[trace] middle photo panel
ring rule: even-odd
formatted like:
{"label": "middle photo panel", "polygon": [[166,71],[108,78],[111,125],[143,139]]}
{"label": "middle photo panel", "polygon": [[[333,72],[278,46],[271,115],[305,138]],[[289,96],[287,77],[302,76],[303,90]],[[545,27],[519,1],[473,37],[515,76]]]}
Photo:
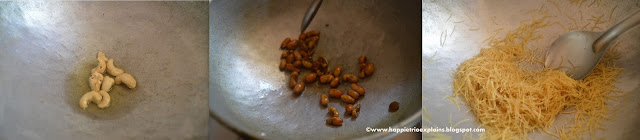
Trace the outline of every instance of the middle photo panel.
{"label": "middle photo panel", "polygon": [[398,128],[419,126],[421,119],[421,42],[420,3],[405,1],[319,1],[308,0],[296,1],[275,0],[267,1],[239,0],[214,0],[211,4],[209,63],[210,81],[210,114],[213,119],[244,137],[263,139],[324,139],[385,138],[395,136],[396,133],[367,132],[368,128]]}

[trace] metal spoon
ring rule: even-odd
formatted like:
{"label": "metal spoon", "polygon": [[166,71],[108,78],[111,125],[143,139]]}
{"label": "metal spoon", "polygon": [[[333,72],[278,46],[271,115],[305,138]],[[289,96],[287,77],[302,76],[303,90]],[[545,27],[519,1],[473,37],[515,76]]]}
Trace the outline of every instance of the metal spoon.
{"label": "metal spoon", "polygon": [[576,31],[572,31],[562,35],[556,40],[552,44],[546,58],[545,65],[546,68],[556,68],[564,71],[571,77],[576,80],[580,80],[587,76],[595,67],[611,44],[621,35],[634,27],[640,23],[640,11],[636,11],[625,19],[604,32]]}
{"label": "metal spoon", "polygon": [[305,15],[302,22],[301,29],[301,34],[304,33],[304,32],[313,19],[323,0],[314,0],[310,6],[305,14]]}

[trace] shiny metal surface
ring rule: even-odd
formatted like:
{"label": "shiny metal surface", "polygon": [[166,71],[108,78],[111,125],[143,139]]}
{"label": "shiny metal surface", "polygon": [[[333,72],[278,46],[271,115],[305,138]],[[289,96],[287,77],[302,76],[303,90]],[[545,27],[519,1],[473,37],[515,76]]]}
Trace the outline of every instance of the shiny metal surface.
{"label": "shiny metal surface", "polygon": [[[489,47],[483,41],[493,35],[495,31],[501,29],[498,33],[499,37],[503,37],[508,31],[516,28],[522,20],[530,19],[532,15],[528,11],[542,7],[548,9],[548,15],[557,15],[548,19],[567,25],[572,23],[570,17],[576,20],[583,27],[590,17],[603,15],[608,22],[600,25],[601,29],[595,31],[601,31],[616,23],[639,7],[639,2],[633,0],[599,1],[590,6],[593,1],[586,1],[581,6],[577,3],[569,3],[571,1],[551,0],[559,5],[557,9],[552,3],[545,1],[482,0],[473,1],[455,0],[457,1],[422,1],[422,61],[423,85],[422,89],[424,110],[423,115],[423,128],[436,127],[443,128],[464,120],[470,119],[459,124],[457,128],[474,128],[479,127],[474,114],[466,111],[470,108],[462,104],[459,109],[445,97],[452,95],[451,76],[460,63],[478,54],[481,48]],[[617,106],[625,102],[615,116],[601,122],[607,130],[598,132],[594,138],[619,139],[634,139],[640,135],[640,107],[640,76],[638,72],[640,68],[640,55],[638,50],[640,30],[632,30],[618,40],[620,46],[615,51],[621,53],[620,58],[617,62],[618,66],[625,68],[624,73],[620,75],[617,85],[621,91],[627,93],[623,102],[615,102],[610,106]],[[546,53],[550,44],[562,34],[567,33],[557,24],[543,30],[544,37],[532,43],[530,47],[539,49],[540,53]],[[443,138],[462,139],[465,134],[445,133],[423,133],[423,138]],[[571,114],[559,114],[553,125],[559,126],[572,118]],[[538,132],[534,132],[528,136],[533,139],[555,139],[554,137]],[[615,6],[616,8],[609,21],[609,14]],[[473,137],[477,138],[479,133],[472,133]]]}
{"label": "shiny metal surface", "polygon": [[[9,2],[0,2],[0,139],[205,139],[207,135],[208,81],[207,45],[208,13],[207,2]],[[84,111],[78,105],[79,97],[90,90],[87,80],[91,69],[96,66],[96,54],[99,50],[115,60],[115,65],[133,75],[137,81],[137,89],[130,89],[116,84],[111,91],[111,106],[105,109],[98,109],[93,103]]]}
{"label": "shiny metal surface", "polygon": [[[640,24],[640,10],[637,10],[612,27],[603,32],[593,32],[576,30],[562,35],[551,44],[545,63],[545,67],[552,68],[558,68],[570,74],[573,79],[579,80],[584,78],[594,69],[596,65],[601,59],[606,51],[618,37]],[[578,69],[571,70],[574,66]]]}
{"label": "shiny metal surface", "polygon": [[301,34],[304,33],[309,24],[310,24],[322,3],[323,0],[314,0],[309,7],[304,16],[303,19],[301,26]]}
{"label": "shiny metal surface", "polygon": [[561,35],[549,47],[545,62],[544,67],[548,68],[552,68],[564,71],[572,78],[578,80],[585,78],[595,67],[600,60],[604,55],[606,51],[601,51],[597,53],[594,53],[594,42],[603,34],[602,32],[578,31],[572,31]]}
{"label": "shiny metal surface", "polygon": [[[302,96],[294,96],[286,84],[290,73],[278,70],[279,57],[282,52],[278,47],[285,37],[295,37],[299,35],[300,19],[311,1],[289,1],[279,0],[263,1],[221,0],[212,1],[210,47],[210,106],[215,119],[246,136],[269,139],[338,139],[392,136],[394,133],[366,133],[366,127],[394,127],[411,126],[420,120],[420,107],[419,28],[418,18],[420,13],[416,2],[402,1],[325,1],[307,30],[321,30],[321,36],[314,57],[321,55],[327,58],[331,69],[340,63],[344,69],[343,73],[357,74],[357,56],[366,55],[376,66],[376,71],[372,76],[359,82],[367,91],[366,96],[356,103],[362,104],[362,110],[358,119],[344,118],[344,103],[336,99],[331,99],[329,105],[337,107],[344,120],[343,127],[326,126],[325,121],[328,117],[326,108],[319,104],[320,95],[328,92],[329,85],[308,84]],[[398,101],[401,107],[399,111],[394,113],[388,112],[388,105],[394,101]],[[344,83],[338,89],[349,89],[348,84]]]}

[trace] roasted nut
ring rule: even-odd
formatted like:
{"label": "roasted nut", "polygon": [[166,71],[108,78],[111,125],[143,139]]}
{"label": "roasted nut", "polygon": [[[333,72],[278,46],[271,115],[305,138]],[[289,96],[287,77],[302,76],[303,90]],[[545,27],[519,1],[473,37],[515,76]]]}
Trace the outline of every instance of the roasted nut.
{"label": "roasted nut", "polygon": [[343,122],[343,120],[341,118],[337,117],[332,117],[326,120],[326,122],[327,124],[337,126],[341,126]]}
{"label": "roasted nut", "polygon": [[295,60],[302,60],[302,55],[300,54],[300,50],[295,50],[294,53]]}
{"label": "roasted nut", "polygon": [[286,64],[285,68],[286,66],[286,70],[288,70],[294,72],[299,72],[301,71],[292,64]]}
{"label": "roasted nut", "polygon": [[303,33],[299,35],[299,40],[305,40],[306,39],[306,35],[307,34]]}
{"label": "roasted nut", "polygon": [[335,88],[339,86],[340,82],[341,81],[339,77],[334,77],[331,81],[330,86],[333,88]]}
{"label": "roasted nut", "polygon": [[303,60],[302,63],[302,64],[305,68],[310,69],[313,67],[313,64],[307,60]]}
{"label": "roasted nut", "polygon": [[351,114],[354,118],[357,118],[359,114],[356,110],[353,110]]}
{"label": "roasted nut", "polygon": [[298,40],[294,40],[290,41],[287,45],[287,49],[291,50],[295,50],[295,49],[298,45]]}
{"label": "roasted nut", "polygon": [[313,40],[313,39],[307,42],[309,43],[307,45],[308,49],[314,49],[317,44],[317,40]]}
{"label": "roasted nut", "polygon": [[337,65],[335,69],[334,67],[333,74],[335,77],[339,77],[341,73],[342,69],[341,65],[338,65],[338,67]]}
{"label": "roasted nut", "polygon": [[334,117],[339,117],[339,113],[335,107],[331,106],[329,106],[328,111],[328,113],[332,115]]}
{"label": "roasted nut", "polygon": [[287,38],[285,38],[280,47],[281,49],[285,49],[283,48],[287,47],[288,43],[289,44],[291,40],[288,36]]}
{"label": "roasted nut", "polygon": [[318,39],[315,39],[315,37],[312,37],[311,40],[310,40],[308,45],[307,45],[309,48],[310,49],[316,48],[316,45],[318,45]]}
{"label": "roasted nut", "polygon": [[359,114],[360,110],[360,104],[357,104],[352,111],[351,114],[354,118],[357,118]]}
{"label": "roasted nut", "polygon": [[288,51],[284,51],[281,56],[281,58],[286,59],[289,54]]}
{"label": "roasted nut", "polygon": [[295,86],[296,84],[297,86],[297,81],[299,73],[297,72],[292,72],[292,75],[291,73],[289,84],[290,88],[294,88]]}
{"label": "roasted nut", "polygon": [[366,76],[364,70],[361,70],[358,75],[359,78],[364,79]]}
{"label": "roasted nut", "polygon": [[365,68],[364,71],[367,76],[372,75],[372,74],[374,71],[374,65],[373,63],[369,63]]}
{"label": "roasted nut", "polygon": [[309,50],[309,48],[306,41],[300,40],[299,46],[300,44],[300,49],[298,50],[304,51]]}
{"label": "roasted nut", "polygon": [[389,112],[397,112],[395,111],[399,110],[399,103],[395,101],[393,102],[389,105]]}
{"label": "roasted nut", "polygon": [[324,74],[326,75],[322,75],[320,78],[319,82],[322,83],[326,83],[331,82],[331,81],[334,77],[333,75],[329,74]]}
{"label": "roasted nut", "polygon": [[359,93],[352,89],[348,90],[347,91],[347,95],[351,96],[352,98],[356,100],[359,99],[359,95],[360,97]]}
{"label": "roasted nut", "polygon": [[315,51],[313,49],[309,49],[307,52],[307,54],[310,58],[314,53]]}
{"label": "roasted nut", "polygon": [[351,104],[355,103],[355,99],[348,95],[341,95],[341,99],[343,102]]}
{"label": "roasted nut", "polygon": [[343,75],[343,81],[347,81],[352,83],[356,83],[358,80],[359,79],[355,76],[350,74],[347,74]]}
{"label": "roasted nut", "polygon": [[355,110],[354,106],[351,104],[347,104],[349,105],[345,106],[345,114],[351,114],[353,110]]}
{"label": "roasted nut", "polygon": [[329,102],[329,99],[327,95],[326,94],[322,94],[321,97],[321,103],[323,106],[327,106]]}
{"label": "roasted nut", "polygon": [[310,73],[306,75],[305,78],[305,82],[310,83],[315,82],[317,75],[314,73]]}
{"label": "roasted nut", "polygon": [[304,82],[298,82],[294,87],[293,91],[294,93],[295,94],[300,95],[303,91],[305,87]]}
{"label": "roasted nut", "polygon": [[281,61],[279,67],[280,70],[284,70],[286,66],[286,60],[285,59],[281,59]]}
{"label": "roasted nut", "polygon": [[359,71],[363,71],[367,65],[366,63],[360,63]]}
{"label": "roasted nut", "polygon": [[361,63],[366,63],[367,59],[367,57],[365,56],[361,56],[358,58],[358,62]]}
{"label": "roasted nut", "polygon": [[324,57],[320,56],[319,56],[317,60],[315,62],[317,63],[313,65],[315,65],[323,70],[326,70],[328,67],[328,62]]}
{"label": "roasted nut", "polygon": [[294,88],[295,86],[296,84],[297,86],[297,79],[296,79],[292,76],[291,78],[290,76],[289,86],[290,88]]}
{"label": "roasted nut", "polygon": [[307,35],[304,41],[308,43],[312,41],[314,38],[314,37],[307,34]]}
{"label": "roasted nut", "polygon": [[364,88],[363,88],[355,83],[354,83],[352,84],[351,85],[351,89],[352,89],[359,93],[360,96],[361,94],[361,96],[365,95],[365,91]]}
{"label": "roasted nut", "polygon": [[296,60],[295,59],[294,54],[290,53],[290,55],[289,53],[286,59],[287,63],[294,63],[292,62]]}
{"label": "roasted nut", "polygon": [[300,63],[302,62],[297,60],[293,62],[293,66],[297,68],[301,67],[302,64]]}
{"label": "roasted nut", "polygon": [[305,34],[309,37],[312,36],[319,36],[320,32],[321,31],[315,30],[311,31],[309,31]]}
{"label": "roasted nut", "polygon": [[340,98],[343,94],[344,93],[340,90],[336,89],[330,89],[329,92],[329,96],[335,98]]}

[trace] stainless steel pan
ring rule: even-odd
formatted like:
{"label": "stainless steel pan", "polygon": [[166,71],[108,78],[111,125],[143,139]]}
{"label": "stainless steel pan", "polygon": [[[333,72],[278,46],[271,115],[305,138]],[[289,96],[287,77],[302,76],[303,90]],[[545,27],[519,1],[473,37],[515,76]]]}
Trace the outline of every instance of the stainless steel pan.
{"label": "stainless steel pan", "polygon": [[[423,76],[425,76],[423,87],[423,104],[425,108],[425,116],[423,120],[423,128],[438,127],[443,128],[464,120],[469,119],[468,121],[460,123],[457,128],[475,128],[479,127],[472,112],[465,112],[470,109],[464,105],[460,105],[460,110],[445,97],[452,95],[451,76],[460,63],[478,54],[481,48],[489,47],[484,40],[492,36],[496,30],[503,29],[498,32],[498,37],[504,37],[507,31],[515,29],[520,25],[522,20],[531,19],[530,10],[542,8],[548,10],[549,21],[563,24],[567,27],[573,23],[572,18],[582,27],[589,23],[589,19],[603,15],[604,23],[600,25],[602,31],[639,8],[639,2],[632,0],[614,0],[597,1],[589,0],[582,2],[572,3],[567,0],[535,1],[487,0],[471,1],[458,0],[454,1],[423,1],[422,19],[423,49],[422,57],[423,61]],[[640,75],[637,74],[640,69],[640,55],[638,50],[640,30],[633,30],[627,35],[618,40],[621,45],[615,50],[621,54],[616,66],[624,68],[624,72],[620,75],[617,85],[619,89],[627,94],[621,102],[613,102],[610,107],[621,107],[616,115],[609,120],[600,121],[607,130],[600,131],[592,138],[621,139],[635,139],[640,133],[639,109],[640,105]],[[553,41],[560,35],[566,32],[559,25],[553,25],[541,31],[543,38],[532,43],[529,47],[536,48],[542,53],[546,52]],[[454,139],[462,139],[465,134],[447,133],[423,133],[424,139],[450,137]],[[559,114],[553,125],[558,127],[573,118],[573,114]],[[542,132],[529,133],[531,139],[556,139]],[[481,133],[472,133],[475,139]]]}
{"label": "stainless steel pan", "polygon": [[[420,121],[420,43],[419,6],[417,2],[403,1],[367,1],[363,0],[347,1],[325,0],[307,30],[321,30],[320,41],[313,57],[322,56],[327,58],[331,69],[340,64],[345,69],[343,73],[357,74],[357,58],[361,55],[365,55],[376,65],[376,71],[371,77],[359,82],[367,91],[365,97],[356,102],[362,105],[361,115],[356,119],[344,118],[344,102],[332,98],[329,105],[338,108],[344,121],[343,126],[335,127],[325,124],[328,110],[319,103],[320,95],[328,93],[329,85],[308,84],[301,96],[294,96],[291,89],[286,84],[291,73],[278,70],[281,42],[287,37],[297,37],[300,32],[300,25],[304,14],[312,0],[295,1],[275,0],[220,0],[211,2],[210,57],[210,109],[214,118],[244,136],[255,138],[274,139],[319,139],[380,138],[393,135],[392,133],[367,133],[365,128],[411,127]],[[400,111],[393,113],[388,112],[388,105],[394,101],[400,102]],[[348,84],[344,83],[338,88],[344,90],[349,88]]]}
{"label": "stainless steel pan", "polygon": [[[207,135],[207,100],[208,96],[207,65],[207,2],[6,2],[0,2],[0,139],[204,139]],[[78,105],[79,98],[90,90],[88,82],[89,71],[97,65],[96,54],[99,50],[105,52],[107,57],[115,59],[115,65],[123,69],[134,76],[138,83],[136,89],[129,89],[124,86],[116,85],[110,93],[112,99],[111,106],[105,109],[99,109],[93,104],[83,111]]]}

